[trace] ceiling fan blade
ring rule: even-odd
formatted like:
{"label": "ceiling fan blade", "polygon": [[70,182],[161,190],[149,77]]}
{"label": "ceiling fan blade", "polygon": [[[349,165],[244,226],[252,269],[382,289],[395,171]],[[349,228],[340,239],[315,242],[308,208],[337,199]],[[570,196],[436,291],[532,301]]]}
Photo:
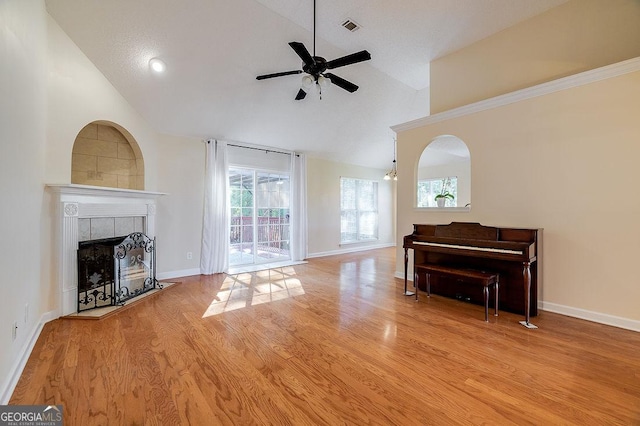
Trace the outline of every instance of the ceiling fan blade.
{"label": "ceiling fan blade", "polygon": [[300,89],[295,98],[295,100],[301,100],[305,98],[306,96],[306,92],[302,89]]}
{"label": "ceiling fan blade", "polygon": [[255,79],[260,80],[288,75],[299,74],[303,72],[302,70],[295,70],[293,71],[281,72],[257,76]]}
{"label": "ceiling fan blade", "polygon": [[292,48],[303,61],[305,65],[310,66],[314,64],[315,62],[313,58],[303,43],[297,42],[290,42],[289,44]]}
{"label": "ceiling fan blade", "polygon": [[326,64],[327,69],[332,69],[356,63],[372,59],[369,52],[365,50],[362,51],[358,52],[339,58],[329,61]]}
{"label": "ceiling fan blade", "polygon": [[330,79],[332,83],[342,88],[347,91],[352,93],[356,91],[359,87],[356,85],[340,77],[330,73],[325,73],[324,75],[325,77]]}

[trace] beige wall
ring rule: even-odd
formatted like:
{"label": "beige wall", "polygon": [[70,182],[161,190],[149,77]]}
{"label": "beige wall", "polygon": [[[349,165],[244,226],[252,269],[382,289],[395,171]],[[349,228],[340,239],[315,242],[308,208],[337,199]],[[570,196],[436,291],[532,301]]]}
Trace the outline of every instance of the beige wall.
{"label": "beige wall", "polygon": [[[158,168],[162,171],[158,177],[158,190],[168,194],[158,199],[156,220],[158,276],[169,274],[171,277],[199,274],[203,214],[205,166],[205,145],[201,139],[180,137],[167,135],[159,135],[157,140],[158,156]],[[187,252],[192,252],[192,259],[187,259]]]}
{"label": "beige wall", "polygon": [[[47,282],[43,274],[45,269],[47,238],[41,234],[41,227],[46,225],[46,217],[43,213],[45,202],[43,198],[43,171],[45,166],[46,136],[46,87],[47,79],[46,56],[46,11],[42,2],[30,1],[1,1],[0,6],[0,191],[2,198],[0,209],[1,235],[0,240],[0,268],[3,278],[0,282],[0,379],[0,404],[6,404],[9,396],[7,389],[19,358],[23,354],[43,311],[49,306]],[[18,327],[16,340],[12,339],[12,329],[15,321]],[[26,304],[29,312],[25,315]]]}
{"label": "beige wall", "polygon": [[640,56],[640,0],[571,0],[562,5],[451,54],[431,62],[431,114],[436,113],[559,78]]}
{"label": "beige wall", "polygon": [[[308,243],[310,256],[314,256],[339,253],[377,246],[387,246],[395,244],[394,223],[394,214],[395,182],[382,180],[387,170],[375,169],[334,162],[316,158],[308,158],[308,182],[307,186],[308,194],[308,224],[309,230]],[[340,245],[340,177],[374,180],[379,181],[379,240],[374,242]]]}
{"label": "beige wall", "polygon": [[[453,134],[465,141],[471,153],[473,206],[470,213],[455,213],[416,211],[412,206],[414,185],[401,185],[398,190],[398,229],[397,272],[403,271],[401,238],[412,231],[412,223],[448,223],[454,220],[480,222],[486,225],[544,228],[544,283],[538,294],[544,305],[556,310],[581,310],[640,322],[640,291],[635,258],[639,248],[637,237],[640,233],[640,198],[636,196],[640,173],[637,163],[640,155],[640,72],[632,73],[401,132],[398,136],[399,164],[413,164],[429,141],[439,134]],[[404,182],[414,182],[416,167],[401,167],[399,178]]]}

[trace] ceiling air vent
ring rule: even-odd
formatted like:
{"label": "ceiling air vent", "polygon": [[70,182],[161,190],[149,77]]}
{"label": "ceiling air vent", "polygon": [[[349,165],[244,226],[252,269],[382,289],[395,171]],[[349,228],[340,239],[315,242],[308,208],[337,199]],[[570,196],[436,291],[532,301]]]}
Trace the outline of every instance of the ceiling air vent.
{"label": "ceiling air vent", "polygon": [[354,21],[348,18],[341,24],[344,28],[345,28],[351,32],[354,32],[361,28],[361,26]]}

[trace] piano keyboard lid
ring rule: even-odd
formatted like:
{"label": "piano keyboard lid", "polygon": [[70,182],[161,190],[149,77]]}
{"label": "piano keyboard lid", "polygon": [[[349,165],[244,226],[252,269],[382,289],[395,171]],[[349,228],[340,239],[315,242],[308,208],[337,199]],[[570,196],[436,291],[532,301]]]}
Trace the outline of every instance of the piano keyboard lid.
{"label": "piano keyboard lid", "polygon": [[[507,249],[492,247],[484,247],[471,244],[469,245],[465,245],[446,243],[441,243],[422,241],[414,241],[414,244],[435,247],[447,248],[456,249],[463,249],[467,250],[488,252],[520,255],[524,254],[524,250],[512,249]],[[524,243],[520,243],[527,246],[530,244]]]}

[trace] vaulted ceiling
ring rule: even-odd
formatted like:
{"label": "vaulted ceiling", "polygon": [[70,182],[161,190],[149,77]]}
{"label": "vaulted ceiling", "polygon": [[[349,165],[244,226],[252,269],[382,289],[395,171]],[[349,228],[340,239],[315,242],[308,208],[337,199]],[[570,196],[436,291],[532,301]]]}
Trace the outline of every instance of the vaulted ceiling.
{"label": "vaulted ceiling", "polygon": [[[360,89],[352,94],[332,84],[323,92],[321,100],[313,91],[301,102],[294,99],[301,85],[301,74],[258,81],[256,75],[301,69],[301,60],[287,43],[298,40],[313,50],[313,0],[47,0],[47,9],[52,17],[124,97],[158,132],[202,138],[218,138],[305,152],[323,158],[372,167],[389,168],[393,152],[393,133],[389,126],[429,115],[429,65],[431,61],[561,4],[567,0],[317,0],[316,54],[329,60],[364,49],[371,53],[372,60],[332,70],[336,74],[358,85]],[[167,64],[167,71],[160,75],[150,72],[148,61],[155,56]],[[353,33],[340,25],[348,18],[362,27]]]}

